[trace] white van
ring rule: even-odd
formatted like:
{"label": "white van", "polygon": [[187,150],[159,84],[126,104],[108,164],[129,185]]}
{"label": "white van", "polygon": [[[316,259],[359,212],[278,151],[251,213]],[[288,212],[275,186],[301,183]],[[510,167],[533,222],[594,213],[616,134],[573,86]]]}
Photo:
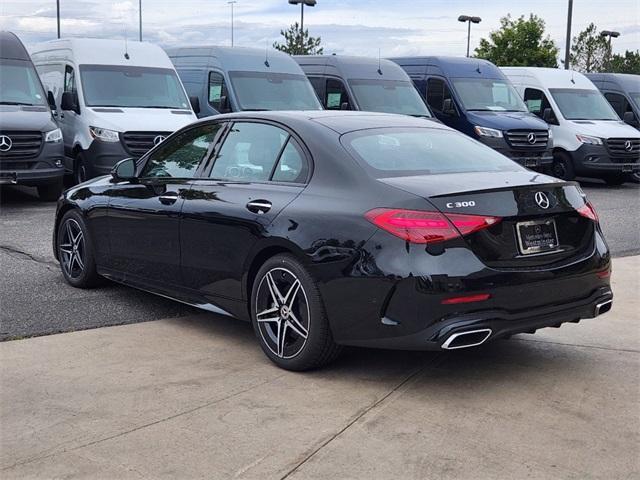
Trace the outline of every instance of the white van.
{"label": "white van", "polygon": [[628,178],[627,174],[640,171],[640,132],[623,122],[593,83],[583,75],[575,71],[549,68],[511,67],[501,67],[503,71],[523,98],[530,111],[541,117],[550,124],[554,139],[554,153],[553,174],[559,178],[572,179],[577,175],[604,179],[608,184],[621,184]]}
{"label": "white van", "polygon": [[73,174],[77,182],[108,173],[114,164],[126,157],[139,157],[174,131],[197,119],[180,80],[169,58],[160,47],[146,42],[126,42],[122,40],[113,40],[73,38],[52,41],[37,45],[31,55],[45,88],[52,93],[58,108],[56,117],[64,138],[66,171]]}

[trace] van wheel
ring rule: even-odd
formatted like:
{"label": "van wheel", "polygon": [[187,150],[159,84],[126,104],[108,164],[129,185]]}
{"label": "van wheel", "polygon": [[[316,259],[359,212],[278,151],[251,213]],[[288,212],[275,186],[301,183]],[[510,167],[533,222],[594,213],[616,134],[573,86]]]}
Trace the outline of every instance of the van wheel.
{"label": "van wheel", "polygon": [[37,186],[37,189],[40,200],[45,201],[56,201],[60,196],[63,190],[63,185],[62,180],[57,180],[53,183],[42,185]]}
{"label": "van wheel", "polygon": [[565,180],[573,180],[575,177],[575,172],[572,160],[569,155],[565,152],[558,152],[554,154],[554,159],[553,163],[551,167],[552,175],[558,178]]}
{"label": "van wheel", "polygon": [[87,163],[81,153],[79,153],[76,158],[74,169],[74,179],[76,184],[82,183],[88,179],[89,179],[88,168]]}

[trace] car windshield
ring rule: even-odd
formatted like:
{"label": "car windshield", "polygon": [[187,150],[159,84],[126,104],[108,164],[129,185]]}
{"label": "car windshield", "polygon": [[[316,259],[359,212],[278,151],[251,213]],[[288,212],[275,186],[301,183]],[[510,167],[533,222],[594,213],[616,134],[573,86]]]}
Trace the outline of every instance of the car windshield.
{"label": "car windshield", "polygon": [[503,172],[524,170],[519,165],[492,149],[460,133],[443,129],[411,127],[413,128],[387,128],[364,130],[348,133],[340,139],[343,145],[367,171],[377,178],[431,174],[474,172]]}
{"label": "car windshield", "polygon": [[80,71],[85,105],[93,107],[154,108],[183,109],[189,109],[189,104],[181,84],[174,70],[166,68],[158,68],[127,66],[101,65],[80,65]]}
{"label": "car windshield", "polygon": [[407,81],[372,80],[348,80],[360,109],[366,111],[403,114],[415,116],[430,117],[432,116],[424,102],[411,82]]}
{"label": "car windshield", "polygon": [[46,99],[36,72],[30,62],[22,60],[1,59],[0,62],[0,104],[5,105],[35,105],[42,106],[46,105]]}
{"label": "car windshield", "polygon": [[506,81],[495,79],[467,78],[453,78],[452,83],[462,103],[465,110],[480,111],[513,111],[526,112],[527,109],[523,101],[511,84]]}
{"label": "car windshield", "polygon": [[550,89],[550,92],[557,105],[565,119],[570,120],[621,120],[605,98],[598,90],[574,89]]}
{"label": "car windshield", "polygon": [[306,76],[293,74],[250,72],[237,71],[228,73],[241,110],[318,110],[323,109],[313,89]]}

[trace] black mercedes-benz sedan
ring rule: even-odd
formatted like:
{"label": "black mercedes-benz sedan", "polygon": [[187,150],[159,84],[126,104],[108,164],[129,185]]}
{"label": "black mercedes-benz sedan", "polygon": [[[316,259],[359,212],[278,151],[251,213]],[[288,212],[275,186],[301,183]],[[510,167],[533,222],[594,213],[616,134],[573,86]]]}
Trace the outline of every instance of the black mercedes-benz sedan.
{"label": "black mercedes-benz sedan", "polygon": [[597,316],[611,309],[610,256],[594,210],[578,185],[528,170],[470,138],[436,122],[397,115],[326,111],[322,112],[247,112],[206,118],[176,132],[137,161],[126,159],[117,164],[111,175],[86,182],[67,191],[58,203],[53,243],[65,280],[79,288],[94,287],[102,277],[209,310],[251,321],[264,352],[278,366],[296,371],[321,366],[336,357],[342,345],[425,350],[458,349],[523,332]]}

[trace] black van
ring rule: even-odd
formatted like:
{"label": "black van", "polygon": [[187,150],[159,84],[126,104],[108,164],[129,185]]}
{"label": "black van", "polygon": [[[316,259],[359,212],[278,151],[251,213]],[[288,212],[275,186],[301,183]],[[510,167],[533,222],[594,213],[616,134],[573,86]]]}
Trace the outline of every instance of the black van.
{"label": "black van", "polygon": [[433,117],[425,102],[418,93],[406,73],[394,63],[384,59],[333,55],[320,55],[316,56],[293,56],[309,79],[326,109],[343,110],[358,110],[409,115],[428,118]]}
{"label": "black van", "polygon": [[37,187],[40,198],[48,201],[57,199],[63,190],[64,154],[61,131],[53,119],[51,108],[56,109],[53,99],[46,95],[29,55],[19,38],[11,32],[0,32],[0,184],[18,184]]}
{"label": "black van", "polygon": [[527,107],[506,76],[492,63],[482,59],[452,57],[407,57],[391,59],[405,70],[438,119],[445,124],[470,136],[526,167],[538,169],[551,165],[553,161],[552,150],[552,134],[547,123],[528,111]]}

